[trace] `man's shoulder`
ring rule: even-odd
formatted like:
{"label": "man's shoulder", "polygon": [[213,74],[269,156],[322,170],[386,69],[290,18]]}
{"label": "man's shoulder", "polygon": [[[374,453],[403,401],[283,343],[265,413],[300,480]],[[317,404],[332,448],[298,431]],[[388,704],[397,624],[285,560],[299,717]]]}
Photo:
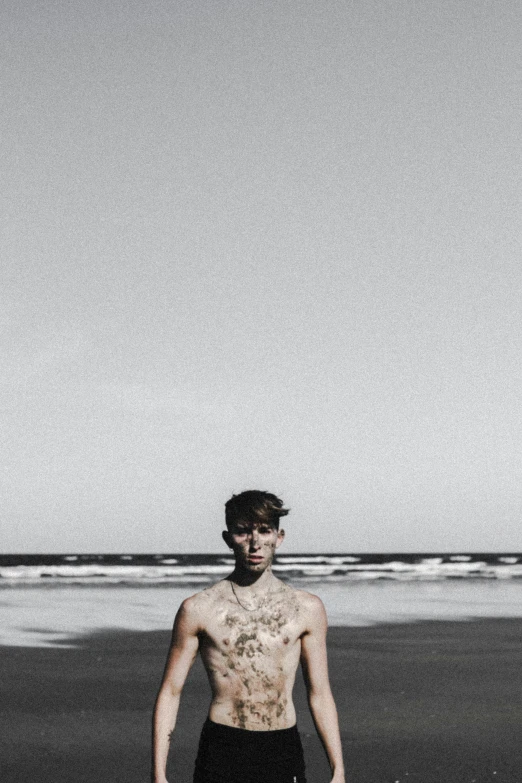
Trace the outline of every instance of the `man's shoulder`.
{"label": "man's shoulder", "polygon": [[183,601],[181,605],[180,610],[189,615],[205,613],[213,610],[216,604],[222,600],[223,594],[223,582],[219,582],[194,594]]}
{"label": "man's shoulder", "polygon": [[299,599],[302,606],[313,613],[324,611],[324,605],[321,599],[316,595],[307,591],[303,590],[295,590],[299,595]]}
{"label": "man's shoulder", "polygon": [[296,603],[299,605],[299,614],[301,621],[304,635],[314,634],[320,637],[325,637],[327,630],[327,617],[325,608],[321,599],[316,595],[304,590],[293,589]]}
{"label": "man's shoulder", "polygon": [[312,615],[320,615],[325,612],[323,602],[317,595],[301,589],[296,588],[288,584],[285,584],[283,589],[287,594],[299,606],[300,610]]}

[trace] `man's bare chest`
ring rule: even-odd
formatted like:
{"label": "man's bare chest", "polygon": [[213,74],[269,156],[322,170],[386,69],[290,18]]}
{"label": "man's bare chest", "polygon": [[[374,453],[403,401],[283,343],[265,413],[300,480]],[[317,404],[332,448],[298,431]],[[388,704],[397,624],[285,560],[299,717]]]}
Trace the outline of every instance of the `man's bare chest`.
{"label": "man's bare chest", "polygon": [[242,607],[230,603],[217,609],[208,620],[205,635],[205,646],[220,652],[238,664],[260,658],[278,658],[294,648],[302,634],[300,612],[296,602],[280,600],[254,611],[247,611]]}

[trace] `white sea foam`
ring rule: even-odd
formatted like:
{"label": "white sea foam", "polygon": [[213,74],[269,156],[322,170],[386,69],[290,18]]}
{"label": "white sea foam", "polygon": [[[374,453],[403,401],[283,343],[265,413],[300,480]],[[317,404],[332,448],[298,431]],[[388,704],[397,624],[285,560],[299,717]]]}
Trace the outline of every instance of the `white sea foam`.
{"label": "white sea foam", "polygon": [[350,556],[298,556],[294,557],[288,556],[278,556],[278,562],[284,564],[318,563],[342,564],[347,563],[355,563],[360,562],[361,558]]}
{"label": "white sea foam", "polygon": [[[379,562],[362,562],[362,558],[351,556],[287,556],[279,558],[272,568],[279,576],[293,580],[358,581],[392,580],[397,581],[431,581],[454,579],[474,579],[505,580],[522,578],[522,564],[519,557],[503,556],[486,561],[458,555],[445,558],[439,556],[407,560],[395,559]],[[91,562],[80,562],[72,556],[64,556],[61,562],[11,565],[0,565],[0,587],[19,585],[45,585],[51,582],[64,585],[79,584],[127,584],[146,585],[199,583],[203,584],[230,571],[234,564],[233,559],[217,557],[214,562],[198,563],[185,559],[160,556],[154,557],[155,564],[140,564],[138,556],[119,556],[120,564],[104,562],[104,556],[90,556]]]}

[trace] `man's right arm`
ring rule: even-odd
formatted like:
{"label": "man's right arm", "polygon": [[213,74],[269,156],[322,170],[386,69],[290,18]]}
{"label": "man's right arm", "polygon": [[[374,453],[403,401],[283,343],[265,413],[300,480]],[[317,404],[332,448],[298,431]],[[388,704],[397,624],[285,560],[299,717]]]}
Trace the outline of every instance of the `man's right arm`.
{"label": "man's right arm", "polygon": [[152,783],[167,783],[166,774],[166,767],[170,741],[175,726],[180,700],[181,692],[188,674],[197,654],[199,643],[198,635],[199,629],[194,606],[194,598],[189,598],[182,603],[175,619],[171,645],[164,673],[162,682],[154,708],[153,729]]}

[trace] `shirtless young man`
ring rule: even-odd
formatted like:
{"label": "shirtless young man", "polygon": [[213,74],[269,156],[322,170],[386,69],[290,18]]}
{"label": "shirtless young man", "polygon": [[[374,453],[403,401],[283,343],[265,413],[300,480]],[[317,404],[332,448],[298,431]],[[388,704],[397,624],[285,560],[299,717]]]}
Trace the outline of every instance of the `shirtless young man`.
{"label": "shirtless young man", "polygon": [[172,642],[154,712],[152,783],[167,783],[166,767],[169,744],[175,725],[182,689],[189,671],[199,650],[210,681],[212,698],[207,720],[202,730],[193,783],[305,783],[302,747],[296,725],[296,712],[291,698],[298,663],[302,664],[312,716],[332,769],[332,783],[345,783],[337,714],[328,679],[326,647],[326,615],[322,602],[314,595],[291,587],[275,577],[272,568],[275,551],[283,541],[284,531],[279,529],[279,518],[288,513],[280,499],[267,492],[247,491],[231,498],[225,505],[227,529],[222,536],[234,553],[235,567],[231,576],[183,601],[175,620]]}

